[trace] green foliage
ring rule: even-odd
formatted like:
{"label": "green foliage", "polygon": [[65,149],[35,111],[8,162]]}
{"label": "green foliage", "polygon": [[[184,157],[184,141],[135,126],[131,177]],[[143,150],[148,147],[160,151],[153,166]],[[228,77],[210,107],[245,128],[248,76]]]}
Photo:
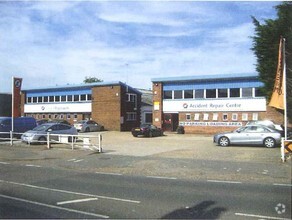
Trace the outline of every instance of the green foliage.
{"label": "green foliage", "polygon": [[292,122],[292,53],[292,2],[283,2],[275,7],[277,11],[277,15],[278,17],[274,20],[271,19],[265,20],[264,24],[260,24],[260,22],[254,17],[252,17],[255,28],[255,36],[252,37],[253,41],[253,45],[252,49],[256,55],[257,59],[256,69],[262,82],[264,83],[264,87],[262,90],[263,94],[267,97],[267,100],[269,100],[271,96],[273,89],[277,67],[278,57],[278,52],[280,39],[281,35],[286,41],[285,50],[286,48],[286,63],[287,105],[287,109],[288,117]]}
{"label": "green foliage", "polygon": [[83,82],[86,83],[102,82],[104,81],[95,77],[88,77],[86,76]]}

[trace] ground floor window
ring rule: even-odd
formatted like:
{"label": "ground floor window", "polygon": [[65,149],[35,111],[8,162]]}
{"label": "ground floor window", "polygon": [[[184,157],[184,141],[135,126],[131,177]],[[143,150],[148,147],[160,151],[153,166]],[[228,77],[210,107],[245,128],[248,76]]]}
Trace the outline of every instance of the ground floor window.
{"label": "ground floor window", "polygon": [[137,118],[137,113],[129,112],[127,114],[127,121],[135,121]]}

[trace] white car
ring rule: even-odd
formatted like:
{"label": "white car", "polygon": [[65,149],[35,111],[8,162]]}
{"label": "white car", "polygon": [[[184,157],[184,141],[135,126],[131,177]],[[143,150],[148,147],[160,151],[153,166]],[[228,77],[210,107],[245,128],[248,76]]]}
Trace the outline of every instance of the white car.
{"label": "white car", "polygon": [[83,132],[87,132],[102,131],[104,130],[104,126],[103,126],[92,120],[82,120],[76,123],[74,123],[74,127],[78,130],[76,131]]}

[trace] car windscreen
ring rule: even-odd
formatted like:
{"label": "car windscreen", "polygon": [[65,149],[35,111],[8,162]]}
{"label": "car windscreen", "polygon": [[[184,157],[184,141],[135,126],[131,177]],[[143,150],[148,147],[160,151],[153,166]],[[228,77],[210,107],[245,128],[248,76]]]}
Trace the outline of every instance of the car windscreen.
{"label": "car windscreen", "polygon": [[33,131],[43,131],[49,128],[50,127],[52,126],[47,124],[43,124],[41,125],[40,125],[34,128]]}

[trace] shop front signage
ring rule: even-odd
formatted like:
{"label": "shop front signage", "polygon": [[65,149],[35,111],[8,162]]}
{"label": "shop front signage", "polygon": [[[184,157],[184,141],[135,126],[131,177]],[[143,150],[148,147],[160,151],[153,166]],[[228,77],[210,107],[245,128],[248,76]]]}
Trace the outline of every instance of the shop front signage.
{"label": "shop front signage", "polygon": [[25,104],[24,107],[24,112],[27,113],[70,113],[87,112],[91,112],[91,103],[69,103],[63,104],[59,103],[61,104]]}
{"label": "shop front signage", "polygon": [[166,112],[196,112],[200,111],[211,112],[217,111],[216,112],[224,111],[228,112],[229,111],[266,111],[266,102],[265,98],[257,98],[255,99],[243,99],[209,100],[193,100],[189,101],[185,100],[164,100],[163,103],[163,111]]}

